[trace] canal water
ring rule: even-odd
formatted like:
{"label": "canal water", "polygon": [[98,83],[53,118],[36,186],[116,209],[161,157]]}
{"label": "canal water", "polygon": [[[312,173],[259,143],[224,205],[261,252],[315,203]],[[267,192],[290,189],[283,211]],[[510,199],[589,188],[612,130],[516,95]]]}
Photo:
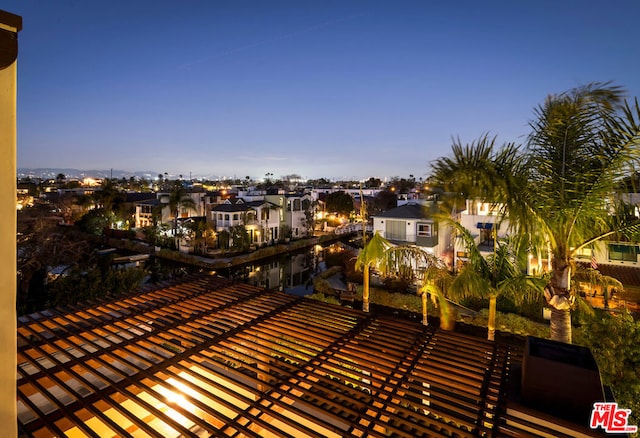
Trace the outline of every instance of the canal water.
{"label": "canal water", "polygon": [[[327,269],[326,261],[327,254],[347,249],[355,252],[358,250],[347,242],[336,242],[323,246],[319,245],[247,264],[225,269],[216,270],[216,274],[235,281],[273,290],[278,290],[298,296],[313,294],[313,277]],[[165,272],[169,269],[173,276],[195,272],[200,268],[164,260],[158,260]]]}
{"label": "canal water", "polygon": [[308,249],[281,255],[276,257],[245,265],[235,267],[216,272],[220,275],[232,280],[268,289],[283,291],[293,295],[302,296],[314,293],[313,278],[318,274],[326,270],[326,255],[331,252],[342,251],[349,245],[339,242],[325,246],[317,245]]}

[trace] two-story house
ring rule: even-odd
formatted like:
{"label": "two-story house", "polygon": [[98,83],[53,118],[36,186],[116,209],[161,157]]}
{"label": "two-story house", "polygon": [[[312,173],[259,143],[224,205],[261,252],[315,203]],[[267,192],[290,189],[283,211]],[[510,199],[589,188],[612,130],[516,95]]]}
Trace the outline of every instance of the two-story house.
{"label": "two-story house", "polygon": [[[454,213],[454,219],[470,232],[481,254],[486,256],[493,252],[496,242],[508,236],[511,230],[508,218],[503,217],[502,206],[497,204],[475,200],[466,200],[464,209]],[[468,256],[464,243],[458,239],[454,239],[455,251],[454,265],[461,261],[466,261]]]}
{"label": "two-story house", "polygon": [[[171,211],[169,205],[170,193],[164,192],[158,192],[153,197],[135,202],[135,228],[141,228],[152,225],[154,221],[153,218],[156,214],[159,223],[171,224],[174,219],[175,212]],[[178,206],[178,221],[195,217],[204,217],[208,208],[208,204],[211,195],[203,191],[191,191],[186,194],[194,202],[194,207]]]}
{"label": "two-story house", "polygon": [[441,226],[432,216],[433,203],[425,203],[411,202],[395,208],[388,210],[373,217],[373,233],[379,232],[381,236],[395,244],[412,244],[442,259],[449,265],[453,249],[450,228],[446,226]]}
{"label": "two-story house", "polygon": [[286,193],[282,192],[277,194],[268,194],[264,196],[265,200],[281,207],[279,211],[281,225],[285,225],[290,230],[292,238],[297,238],[306,236],[313,231],[309,229],[308,219],[312,217],[315,213],[313,210],[313,199],[311,195],[307,193]]}
{"label": "two-story house", "polygon": [[211,219],[215,226],[216,232],[226,231],[228,232],[235,226],[244,226],[250,237],[250,243],[260,245],[279,240],[280,212],[281,208],[277,205],[264,200],[252,201],[247,202],[241,198],[231,200],[229,199],[211,209]]}

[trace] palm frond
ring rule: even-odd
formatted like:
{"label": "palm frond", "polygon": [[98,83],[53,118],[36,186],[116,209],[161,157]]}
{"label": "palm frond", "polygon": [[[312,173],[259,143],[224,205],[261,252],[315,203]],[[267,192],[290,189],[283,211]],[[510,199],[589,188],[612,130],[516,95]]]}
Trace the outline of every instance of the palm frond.
{"label": "palm frond", "polygon": [[609,212],[604,201],[614,193],[619,181],[632,170],[631,164],[640,157],[639,139],[640,131],[640,108],[636,102],[633,108],[622,101],[622,89],[608,84],[596,83],[559,95],[551,96],[535,111],[536,119],[531,123],[532,133],[528,140],[529,194],[535,215],[520,216],[517,210],[509,217],[524,222],[537,217],[539,223],[545,227],[557,255],[591,239],[595,235],[603,234],[608,228]]}
{"label": "palm frond", "polygon": [[548,282],[547,278],[530,276],[524,274],[520,274],[511,278],[507,278],[498,283],[498,289],[500,293],[510,297],[513,299],[516,305],[521,306],[523,303],[534,302],[540,299],[543,295],[543,291]]}
{"label": "palm frond", "polygon": [[447,297],[458,302],[464,298],[471,297],[478,297],[487,298],[492,294],[498,293],[491,285],[487,278],[476,271],[472,266],[467,264],[456,275],[447,289],[446,292]]}
{"label": "palm frond", "polygon": [[610,276],[604,275],[597,270],[590,268],[577,267],[573,277],[575,281],[580,281],[605,288],[610,287],[616,288],[619,292],[620,291],[624,290],[624,286],[619,280],[615,278]]}
{"label": "palm frond", "polygon": [[377,231],[372,238],[360,252],[356,260],[355,268],[359,270],[363,270],[364,266],[375,267],[383,261],[385,255],[385,251],[393,245],[378,233]]}
{"label": "palm frond", "polygon": [[469,262],[476,271],[486,276],[490,276],[490,268],[486,259],[482,256],[473,236],[472,236],[470,231],[455,220],[449,218],[445,221],[452,226],[456,233],[456,238],[462,241],[465,248],[469,255]]}
{"label": "palm frond", "polygon": [[454,140],[452,144],[452,156],[439,158],[431,164],[431,180],[437,185],[443,188],[446,193],[454,194],[462,200],[480,197],[484,199],[489,195],[493,188],[492,165],[496,138],[485,134],[469,145],[463,145],[459,139]]}
{"label": "palm frond", "polygon": [[425,282],[419,290],[419,294],[429,294],[433,304],[440,309],[440,327],[446,330],[452,330],[455,323],[455,316],[452,307],[440,288],[432,282]]}

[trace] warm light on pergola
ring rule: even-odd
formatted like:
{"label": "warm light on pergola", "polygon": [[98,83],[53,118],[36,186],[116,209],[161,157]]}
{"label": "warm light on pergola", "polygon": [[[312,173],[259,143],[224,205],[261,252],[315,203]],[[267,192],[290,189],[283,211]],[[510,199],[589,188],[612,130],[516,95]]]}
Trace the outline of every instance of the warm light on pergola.
{"label": "warm light on pergola", "polygon": [[504,409],[512,365],[520,362],[523,349],[413,323],[247,285],[205,274],[118,299],[106,300],[87,306],[53,309],[20,318],[18,329],[18,421],[21,432],[35,436],[207,436],[215,435],[276,437],[409,436],[489,436],[499,431],[521,430]]}

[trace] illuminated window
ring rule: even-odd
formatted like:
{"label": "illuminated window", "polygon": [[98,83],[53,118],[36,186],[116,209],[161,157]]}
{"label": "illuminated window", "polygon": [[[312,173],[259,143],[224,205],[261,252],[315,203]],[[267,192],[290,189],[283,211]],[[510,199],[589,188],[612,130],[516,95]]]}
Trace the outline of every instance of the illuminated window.
{"label": "illuminated window", "polygon": [[637,262],[637,247],[634,245],[609,244],[609,260],[626,261]]}
{"label": "illuminated window", "polygon": [[417,233],[418,237],[432,237],[432,224],[418,224]]}

